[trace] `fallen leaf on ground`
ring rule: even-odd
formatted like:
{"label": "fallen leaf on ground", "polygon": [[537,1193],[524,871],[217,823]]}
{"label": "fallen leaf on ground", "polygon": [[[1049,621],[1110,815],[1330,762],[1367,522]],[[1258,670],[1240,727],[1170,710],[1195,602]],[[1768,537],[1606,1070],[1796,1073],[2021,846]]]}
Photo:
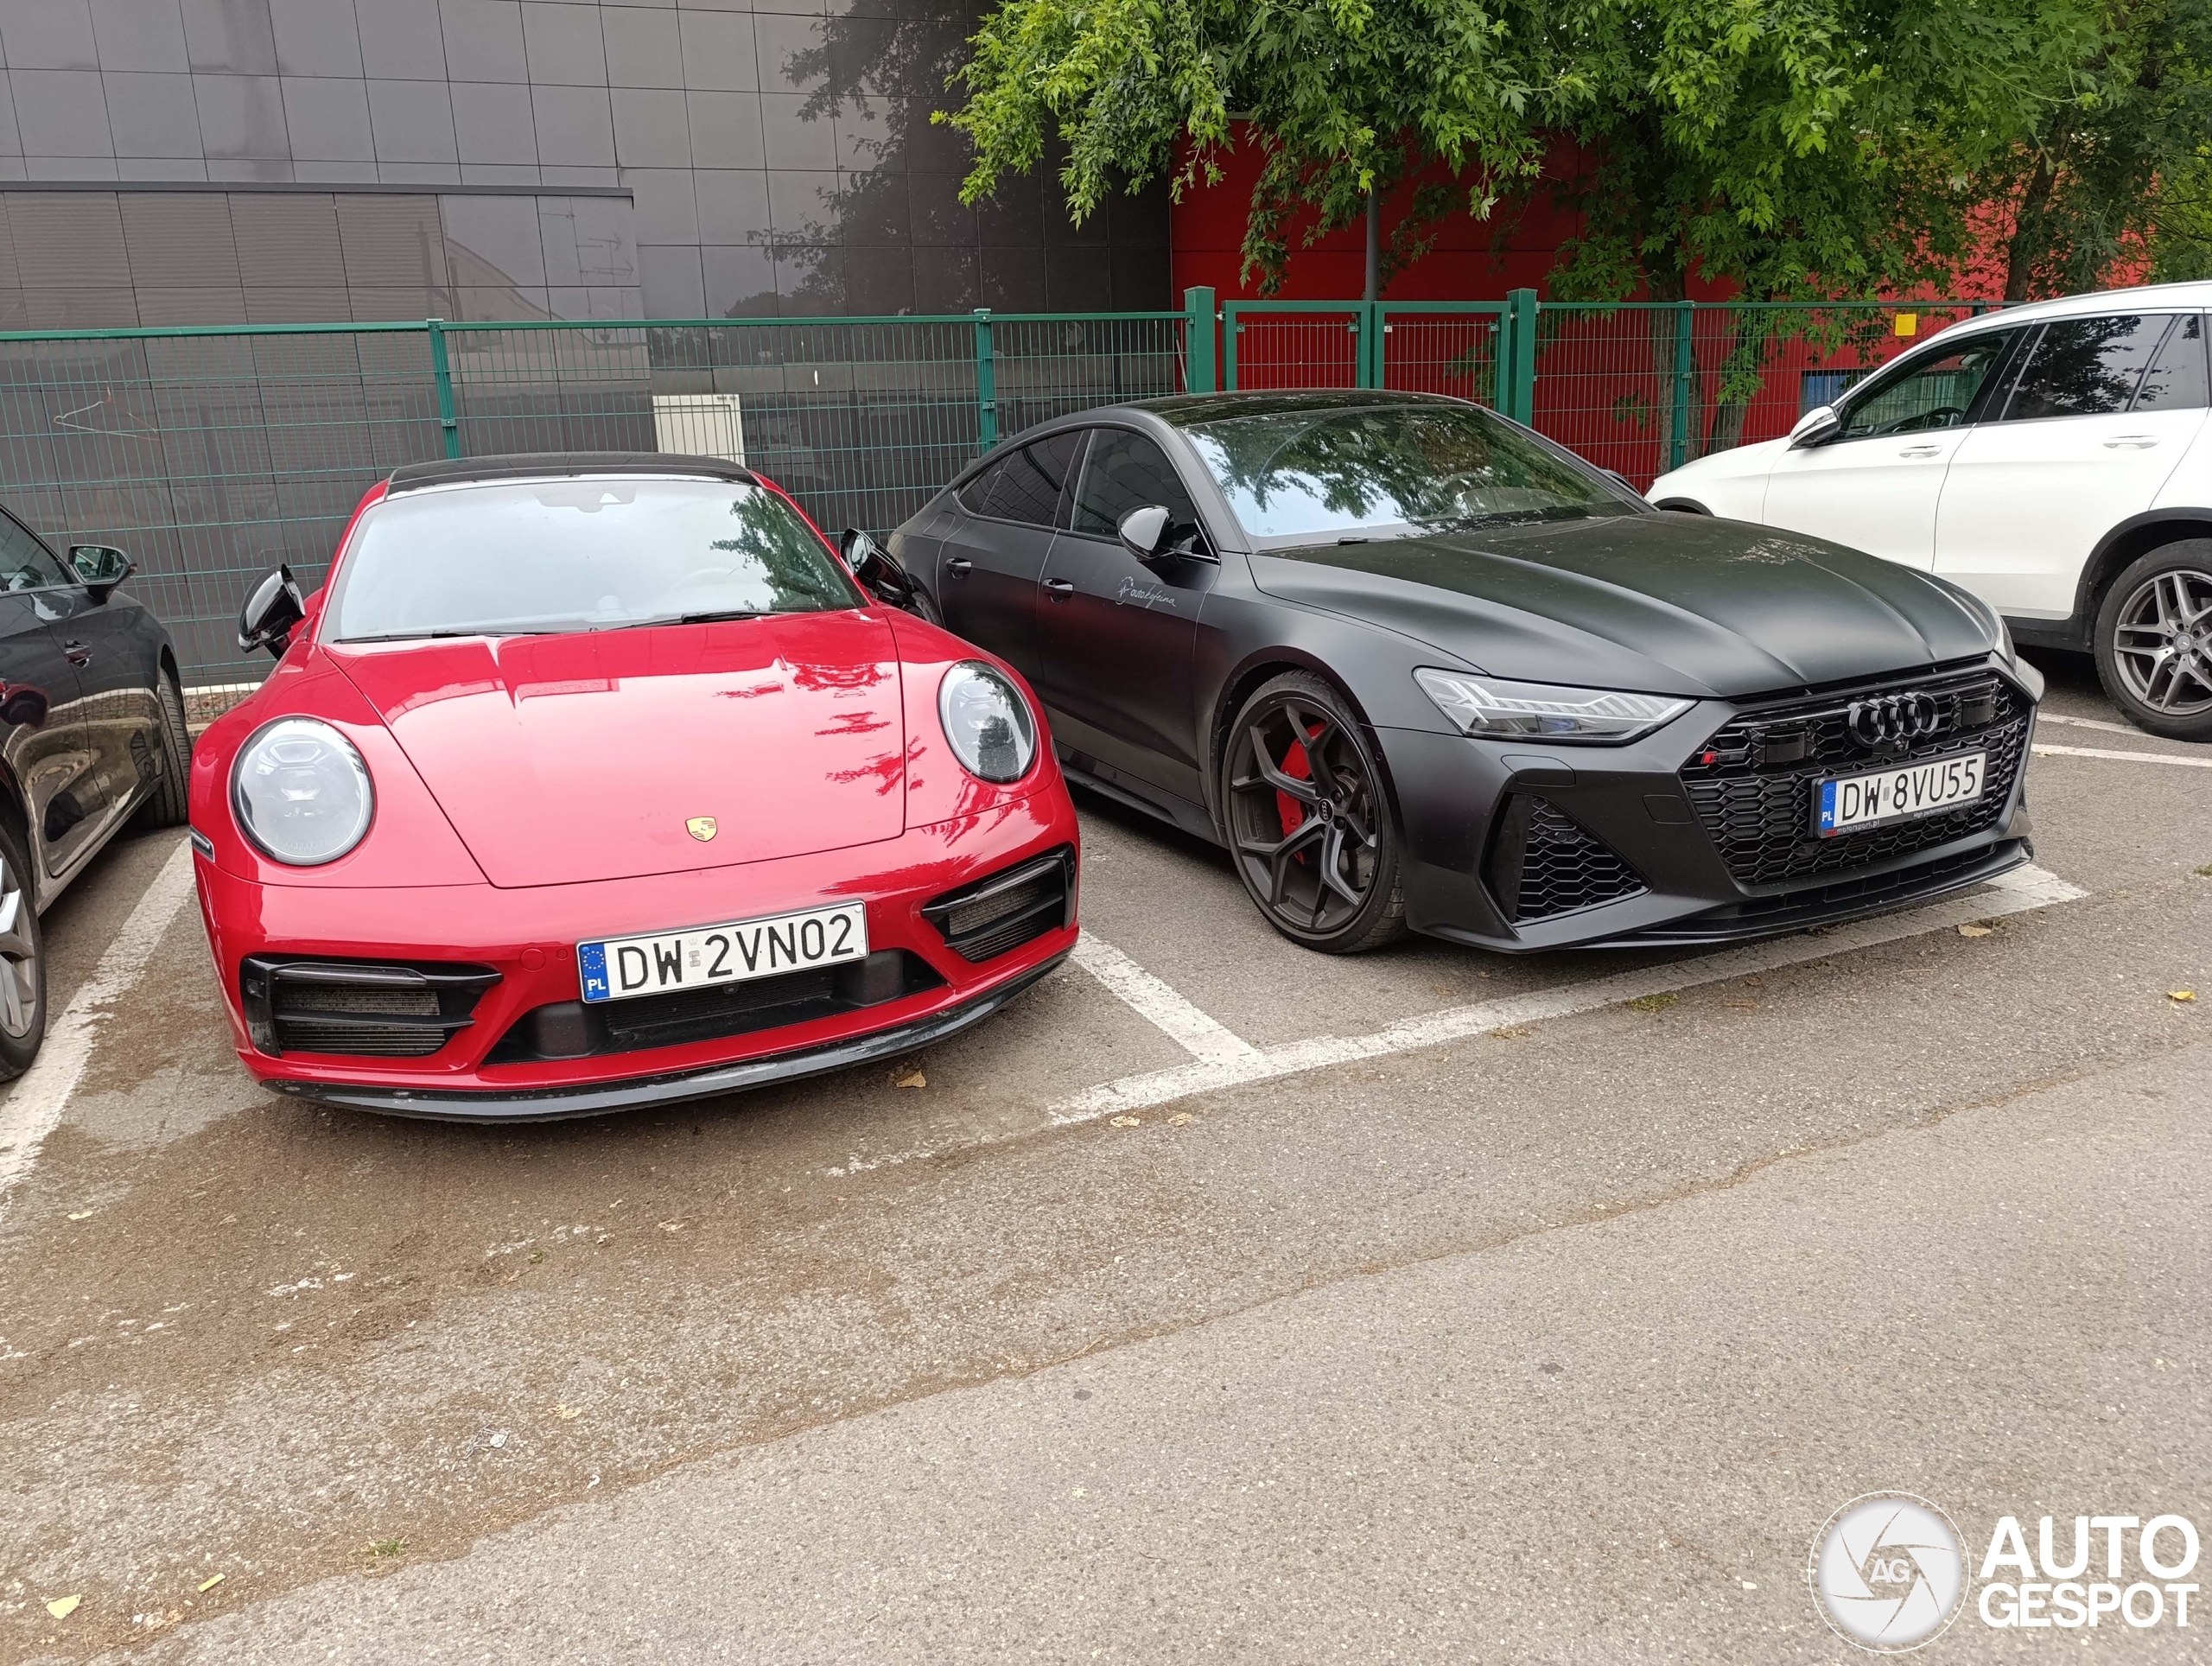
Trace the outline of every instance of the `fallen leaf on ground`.
{"label": "fallen leaf on ground", "polygon": [[2169,999],[2177,1002],[2193,1002],[2196,999],[2195,992],[2191,990],[2168,991]]}
{"label": "fallen leaf on ground", "polygon": [[1122,1115],[1109,1119],[1109,1127],[1124,1128],[1141,1126],[1141,1117],[1130,1115]]}
{"label": "fallen leaf on ground", "polygon": [[1186,1112],[1179,1112],[1171,1116],[1167,1120],[1168,1125],[1177,1127],[1186,1125],[1193,1120],[1192,1114]]}
{"label": "fallen leaf on ground", "polygon": [[1661,992],[1637,997],[1626,1003],[1630,1008],[1642,1012],[1654,1012],[1674,1004],[1679,997],[1672,992]]}
{"label": "fallen leaf on ground", "polygon": [[81,1221],[91,1218],[94,1211],[87,1210],[70,1213],[67,1218],[73,1222]]}
{"label": "fallen leaf on ground", "polygon": [[218,1573],[199,1585],[196,1589],[200,1593],[205,1593],[223,1581],[226,1576],[223,1574]]}
{"label": "fallen leaf on ground", "polygon": [[668,1220],[658,1223],[659,1229],[671,1233],[679,1232],[684,1229],[686,1223],[680,1220]]}
{"label": "fallen leaf on ground", "polygon": [[894,1085],[901,1089],[925,1089],[927,1084],[925,1074],[918,1070],[897,1080]]}
{"label": "fallen leaf on ground", "polygon": [[1958,935],[1966,938],[1978,938],[1991,935],[1993,928],[1985,925],[1968,924],[1962,924],[1956,928]]}
{"label": "fallen leaf on ground", "polygon": [[82,1601],[81,1593],[50,1599],[46,1602],[45,1606],[51,1616],[56,1619],[67,1618],[78,1607]]}
{"label": "fallen leaf on ground", "polygon": [[564,1421],[572,1420],[580,1415],[581,1408],[563,1403],[557,1403],[550,1408],[556,1416]]}

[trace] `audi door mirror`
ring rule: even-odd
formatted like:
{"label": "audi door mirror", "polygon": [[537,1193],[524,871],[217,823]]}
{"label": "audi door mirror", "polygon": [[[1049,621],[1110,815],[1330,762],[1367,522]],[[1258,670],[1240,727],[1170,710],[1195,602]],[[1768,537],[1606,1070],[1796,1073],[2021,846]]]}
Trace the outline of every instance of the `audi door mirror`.
{"label": "audi door mirror", "polygon": [[241,607],[237,634],[238,645],[243,652],[262,647],[280,658],[289,647],[293,633],[307,616],[303,595],[288,565],[281,565],[261,579]]}
{"label": "audi door mirror", "polygon": [[1840,434],[1842,424],[1840,415],[1833,405],[1821,405],[1805,413],[1792,428],[1789,436],[1789,449],[1805,448],[1823,444]]}
{"label": "audi door mirror", "polygon": [[874,597],[893,607],[906,607],[912,602],[917,587],[896,559],[866,531],[848,528],[840,537],[840,550],[848,565],[862,586]]}
{"label": "audi door mirror", "polygon": [[133,563],[124,551],[111,546],[94,544],[76,544],[69,547],[69,561],[72,569],[95,603],[104,602],[111,593],[133,569]]}
{"label": "audi door mirror", "polygon": [[1119,538],[1123,546],[1140,561],[1151,563],[1166,555],[1173,520],[1167,509],[1159,506],[1142,506],[1127,512],[1118,524]]}

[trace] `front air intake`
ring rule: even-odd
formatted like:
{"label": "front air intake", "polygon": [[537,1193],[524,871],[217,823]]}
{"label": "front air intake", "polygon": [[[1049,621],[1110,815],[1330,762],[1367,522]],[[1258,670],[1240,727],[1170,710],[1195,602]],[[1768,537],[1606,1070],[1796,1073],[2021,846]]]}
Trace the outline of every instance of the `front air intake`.
{"label": "front air intake", "polygon": [[1522,923],[1554,917],[1640,893],[1647,887],[1622,858],[1546,799],[1533,795],[1513,794],[1499,818],[1484,873],[1493,895],[1508,920]]}
{"label": "front air intake", "polygon": [[454,1033],[472,1024],[474,1006],[484,990],[501,981],[499,973],[483,966],[441,963],[378,963],[327,958],[301,959],[251,956],[241,965],[240,985],[245,1019],[256,1048],[274,1057],[296,1052],[396,1059],[423,1058],[437,1052]]}
{"label": "front air intake", "polygon": [[920,913],[942,933],[949,947],[971,963],[982,963],[1073,922],[1075,895],[1074,850],[1065,846],[936,898],[923,906]]}

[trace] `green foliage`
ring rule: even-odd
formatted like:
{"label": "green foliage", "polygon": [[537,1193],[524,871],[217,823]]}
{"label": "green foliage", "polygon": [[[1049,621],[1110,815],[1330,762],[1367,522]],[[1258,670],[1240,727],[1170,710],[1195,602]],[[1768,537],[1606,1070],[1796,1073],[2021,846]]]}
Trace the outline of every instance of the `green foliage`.
{"label": "green foliage", "polygon": [[[1264,154],[1243,239],[1247,266],[1270,288],[1281,279],[1300,211],[1311,211],[1306,242],[1363,214],[1370,189],[1386,189],[1427,162],[1440,161],[1462,184],[1450,198],[1430,194],[1415,221],[1432,224],[1454,200],[1486,216],[1501,189],[1538,171],[1543,143],[1533,115],[1556,92],[1526,81],[1514,14],[1469,0],[1005,0],[974,37],[974,56],[959,75],[969,101],[948,119],[974,142],[976,158],[963,194],[970,202],[988,192],[1001,174],[1038,166],[1054,136],[1066,145],[1061,179],[1073,216],[1084,219],[1117,187],[1133,189],[1165,175],[1178,195],[1197,179],[1217,183],[1233,116],[1249,120]],[[1400,263],[1419,251],[1424,234],[1418,222],[1392,249]]]}
{"label": "green foliage", "polygon": [[[1200,180],[1217,182],[1233,116],[1249,122],[1263,162],[1245,225],[1246,272],[1279,284],[1300,224],[1307,241],[1359,218],[1368,193],[1440,167],[1451,187],[1426,186],[1391,232],[1389,265],[1419,258],[1444,214],[1462,205],[1478,218],[1540,189],[1557,194],[1580,218],[1552,279],[1563,298],[1680,297],[1694,272],[1758,297],[1812,300],[1947,282],[1993,222],[2019,217],[2017,258],[2036,286],[2092,283],[2129,249],[2193,271],[2212,262],[2212,118],[2205,94],[2207,0],[1001,0],[955,79],[967,102],[948,118],[976,144],[969,200],[1064,144],[1063,185],[1077,219],[1116,190],[1166,175],[1178,193]],[[1586,163],[1574,180],[1541,179],[1543,156],[1556,135],[1576,140]]]}

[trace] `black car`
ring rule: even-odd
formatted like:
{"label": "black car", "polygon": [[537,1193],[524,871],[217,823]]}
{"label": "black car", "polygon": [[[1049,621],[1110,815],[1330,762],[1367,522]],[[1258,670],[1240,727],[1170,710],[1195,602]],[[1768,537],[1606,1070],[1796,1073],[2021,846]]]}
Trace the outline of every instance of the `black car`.
{"label": "black car", "polygon": [[108,545],[72,544],[66,559],[12,516],[0,510],[0,1081],[19,1075],[35,1058],[47,1026],[46,989],[40,914],[123,825],[172,826],[186,821],[191,746],[174,648],[165,630],[145,607],[116,588],[133,570],[128,556]]}
{"label": "black car", "polygon": [[1015,664],[1041,697],[1064,766],[1077,781],[1227,846],[1254,901],[1286,937],[1325,951],[1370,949],[1409,929],[1502,951],[1725,941],[1871,912],[1975,885],[2030,859],[2021,780],[2042,678],[2017,658],[2001,621],[1958,586],[1828,543],[1738,523],[1657,512],[1623,484],[1528,429],[1464,401],[1380,391],[1187,396],[1117,405],[1045,423],[995,448],[862,559],[865,577]]}

